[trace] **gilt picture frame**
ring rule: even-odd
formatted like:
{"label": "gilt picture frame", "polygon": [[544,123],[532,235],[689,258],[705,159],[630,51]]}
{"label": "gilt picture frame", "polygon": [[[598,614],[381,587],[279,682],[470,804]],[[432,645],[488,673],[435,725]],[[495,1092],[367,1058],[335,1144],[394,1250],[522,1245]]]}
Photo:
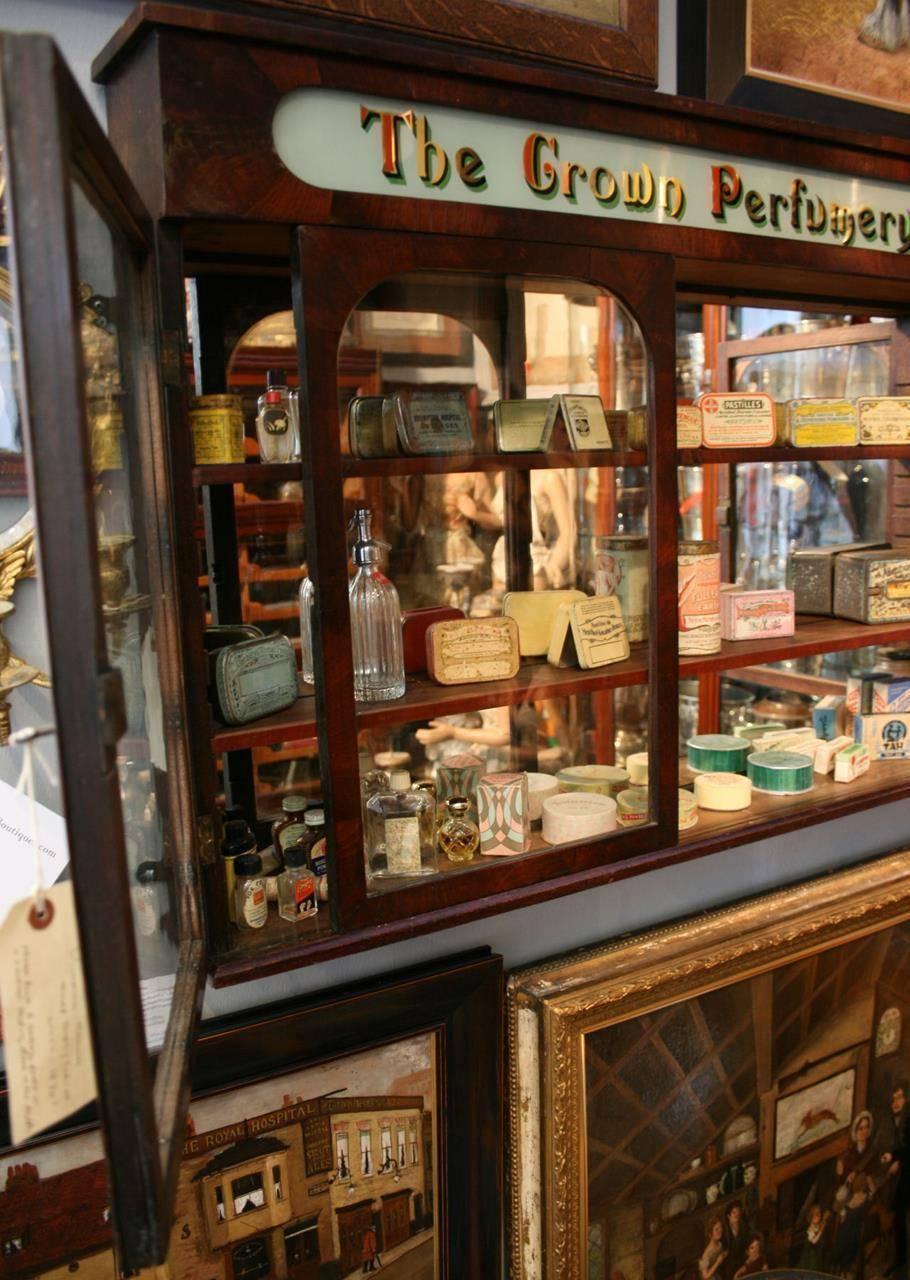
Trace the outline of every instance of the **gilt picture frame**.
{"label": "gilt picture frame", "polygon": [[[167,1271],[172,1280],[334,1280],[379,1271],[390,1280],[500,1280],[502,1254],[502,960],[483,949],[311,998],[297,999],[204,1025],[198,1043],[182,1155],[177,1174]],[[95,1277],[116,1275],[110,1200],[100,1131],[82,1115],[79,1126],[14,1151],[0,1125],[0,1235],[4,1244],[1,1271],[8,1280],[82,1270]]]}
{"label": "gilt picture frame", "polygon": [[910,1138],[910,1041],[900,1028],[887,1054],[875,1054],[882,1007],[904,1009],[910,951],[910,851],[900,852],[708,914],[516,971],[507,984],[511,1280],[551,1280],[570,1275],[596,1280],[673,1280],[710,1273],[718,1279],[796,1269],[853,1275],[862,1248],[865,1280],[894,1267],[895,1223],[904,1186],[891,1154]]}

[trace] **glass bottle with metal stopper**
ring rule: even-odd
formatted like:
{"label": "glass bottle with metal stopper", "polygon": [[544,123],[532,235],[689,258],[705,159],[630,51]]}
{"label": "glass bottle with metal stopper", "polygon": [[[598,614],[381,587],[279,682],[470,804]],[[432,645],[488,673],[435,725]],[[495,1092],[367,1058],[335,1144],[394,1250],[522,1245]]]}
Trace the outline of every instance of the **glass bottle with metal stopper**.
{"label": "glass bottle with metal stopper", "polygon": [[456,863],[464,863],[472,861],[479,847],[480,839],[479,827],[468,817],[469,802],[466,797],[458,796],[446,799],[444,815],[438,833],[437,842],[440,853],[450,861]]}
{"label": "glass bottle with metal stopper", "polygon": [[400,604],[397,590],[379,569],[384,547],[371,533],[372,512],[361,507],[355,513],[350,526],[355,533],[353,560],[357,571],[349,587],[354,673],[354,692],[356,701],[381,701],[397,699],[405,694],[405,681]]}

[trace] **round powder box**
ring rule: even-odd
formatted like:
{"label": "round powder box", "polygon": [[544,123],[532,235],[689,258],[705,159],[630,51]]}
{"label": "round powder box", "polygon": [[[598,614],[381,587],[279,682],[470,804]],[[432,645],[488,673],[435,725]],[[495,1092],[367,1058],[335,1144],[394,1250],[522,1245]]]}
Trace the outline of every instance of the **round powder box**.
{"label": "round powder box", "polygon": [[543,839],[551,844],[570,843],[601,835],[616,829],[617,803],[611,798],[601,794],[563,793],[546,799],[543,804]]}
{"label": "round powder box", "polygon": [[630,754],[626,759],[625,766],[628,771],[630,781],[633,786],[648,786],[649,758],[647,751]]}
{"label": "round powder box", "polygon": [[751,802],[752,784],[749,779],[740,774],[725,772],[699,774],[694,783],[694,798],[699,808],[712,811],[731,812],[748,808]]}
{"label": "round powder box", "polygon": [[681,831],[692,827],[698,824],[698,807],[694,793],[681,788],[678,793],[678,828]]}
{"label": "round powder box", "polygon": [[717,734],[704,734],[691,737],[687,743],[687,756],[689,768],[696,772],[720,772],[745,773],[747,757],[752,749],[750,743],[733,735]]}
{"label": "round powder box", "polygon": [[526,773],[528,789],[528,814],[530,823],[539,829],[543,815],[543,804],[546,799],[557,794],[559,790],[556,778],[549,774],[537,772]]}
{"label": "round powder box", "polygon": [[617,766],[593,764],[571,766],[560,770],[556,776],[560,791],[565,792],[577,792],[582,791],[602,794],[606,796],[614,796],[629,785],[629,774],[626,769]]}
{"label": "round powder box", "polygon": [[634,786],[621,791],[616,797],[617,819],[621,827],[628,827],[640,825],[647,823],[649,816],[648,791],[646,787]]}
{"label": "round powder box", "polygon": [[764,751],[750,754],[747,763],[748,775],[755,790],[778,795],[802,794],[811,790],[813,785],[813,759],[793,751]]}

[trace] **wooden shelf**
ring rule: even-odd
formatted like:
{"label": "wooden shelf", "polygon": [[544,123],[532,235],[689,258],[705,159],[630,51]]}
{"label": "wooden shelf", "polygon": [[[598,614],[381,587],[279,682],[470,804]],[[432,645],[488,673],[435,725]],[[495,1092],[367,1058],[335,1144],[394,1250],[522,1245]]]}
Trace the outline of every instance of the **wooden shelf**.
{"label": "wooden shelf", "polygon": [[799,448],[787,444],[753,448],[712,448],[678,449],[678,460],[680,465],[696,465],[756,462],[804,462],[816,460],[885,459],[910,459],[910,445],[888,445],[826,446]]}
{"label": "wooden shelf", "polygon": [[193,485],[198,488],[208,485],[231,484],[279,484],[289,481],[302,480],[303,463],[299,460],[294,462],[265,464],[257,461],[240,463],[194,466],[192,472]]}
{"label": "wooden shelf", "polygon": [[[422,720],[443,715],[600,691],[644,683],[648,675],[648,649],[636,646],[628,660],[597,670],[560,669],[543,662],[525,662],[514,679],[455,686],[440,685],[423,676],[409,678],[405,696],[395,701],[360,705],[357,716],[359,728]],[[910,642],[910,623],[895,623],[867,626],[835,618],[798,617],[796,636],[724,643],[718,654],[684,656],[680,662],[680,675],[683,679],[708,671],[736,671],[790,658],[840,651],[903,640]],[[212,750],[217,753],[316,737],[315,704],[309,685],[299,700],[284,711],[240,727],[216,726],[212,738]],[[793,673],[782,673],[784,680]]]}

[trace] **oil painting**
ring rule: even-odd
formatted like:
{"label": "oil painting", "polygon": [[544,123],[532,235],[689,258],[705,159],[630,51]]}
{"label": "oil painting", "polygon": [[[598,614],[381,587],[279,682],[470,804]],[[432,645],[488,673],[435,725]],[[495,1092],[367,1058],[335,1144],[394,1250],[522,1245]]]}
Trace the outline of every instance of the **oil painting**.
{"label": "oil painting", "polygon": [[552,1280],[574,1274],[593,1280],[740,1280],[759,1273],[814,1272],[855,1280],[907,1280],[907,1215],[910,1208],[910,1059],[910,853],[902,852],[848,871],[516,973],[509,982],[509,1026],[514,1078],[512,1097],[513,1280]]}
{"label": "oil painting", "polygon": [[[433,1280],[438,1272],[435,1211],[436,1036],[426,1033],[335,1061],[192,1101],[179,1176],[168,1263],[170,1280],[334,1280],[382,1271],[390,1280]],[[40,1147],[0,1163],[0,1277],[47,1276],[74,1265],[92,1277],[115,1277],[107,1185],[99,1137],[91,1134]]]}

